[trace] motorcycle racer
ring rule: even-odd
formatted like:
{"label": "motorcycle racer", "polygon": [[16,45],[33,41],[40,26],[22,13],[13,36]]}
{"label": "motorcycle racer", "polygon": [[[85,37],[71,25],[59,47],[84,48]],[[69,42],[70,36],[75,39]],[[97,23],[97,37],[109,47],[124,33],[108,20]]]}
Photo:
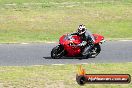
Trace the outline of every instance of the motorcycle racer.
{"label": "motorcycle racer", "polygon": [[93,46],[95,41],[94,37],[91,32],[86,29],[85,25],[82,24],[78,26],[77,32],[71,34],[71,35],[75,35],[80,36],[80,37],[82,41],[81,43],[76,46],[80,46],[82,49],[82,55],[84,56],[88,55],[90,50]]}
{"label": "motorcycle racer", "polygon": [[104,40],[104,36],[103,36],[99,34],[90,34],[92,33],[88,31],[85,27],[85,25],[79,25],[78,30],[77,28],[77,32],[70,34],[66,34],[62,35],[59,39],[59,44],[52,49],[51,52],[51,57],[54,59],[58,59],[64,57],[82,57],[79,59],[88,58],[94,58],[100,53],[101,49],[100,44],[102,44]]}

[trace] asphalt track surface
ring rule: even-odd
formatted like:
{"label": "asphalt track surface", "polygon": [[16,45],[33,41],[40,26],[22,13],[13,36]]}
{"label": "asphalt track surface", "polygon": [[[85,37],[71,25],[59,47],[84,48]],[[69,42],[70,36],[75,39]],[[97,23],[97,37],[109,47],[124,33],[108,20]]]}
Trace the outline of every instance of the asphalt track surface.
{"label": "asphalt track surface", "polygon": [[95,58],[83,59],[82,60],[75,58],[67,58],[57,59],[53,59],[50,57],[50,53],[53,47],[54,47],[58,44],[0,44],[0,66],[22,66],[37,65],[41,65],[58,64],[73,64],[96,63],[105,63],[122,62],[132,62],[132,41],[108,41],[101,45],[102,50],[100,54]]}

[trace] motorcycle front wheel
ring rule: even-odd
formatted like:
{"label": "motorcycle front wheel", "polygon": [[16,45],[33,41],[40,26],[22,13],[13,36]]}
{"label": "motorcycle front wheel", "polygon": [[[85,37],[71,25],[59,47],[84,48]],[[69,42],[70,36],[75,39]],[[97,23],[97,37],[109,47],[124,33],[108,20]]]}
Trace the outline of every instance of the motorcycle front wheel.
{"label": "motorcycle front wheel", "polygon": [[63,55],[64,57],[64,50],[63,46],[59,45],[58,45],[52,49],[51,53],[51,57],[54,59],[58,59],[62,57]]}

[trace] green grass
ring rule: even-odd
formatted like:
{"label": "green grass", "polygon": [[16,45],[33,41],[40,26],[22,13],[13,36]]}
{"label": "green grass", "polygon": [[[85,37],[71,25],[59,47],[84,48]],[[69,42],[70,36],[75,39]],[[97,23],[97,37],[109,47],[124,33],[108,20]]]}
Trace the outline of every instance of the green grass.
{"label": "green grass", "polygon": [[[80,87],[76,82],[76,77],[77,69],[78,65],[59,65],[61,66],[55,65],[45,65],[43,66],[1,66],[0,69],[0,88],[80,88]],[[87,74],[128,74],[132,75],[132,71],[131,66],[132,68],[132,63],[117,63],[101,64],[97,64],[91,63],[93,64],[82,65],[84,69],[85,69]],[[128,84],[87,84],[81,87],[84,88],[130,88],[132,87],[132,83]]]}
{"label": "green grass", "polygon": [[126,39],[124,38],[132,39],[132,1],[130,0],[113,0],[115,1],[107,0],[67,0],[19,0],[0,0],[0,43],[4,43],[25,42],[37,42],[54,41],[58,41],[58,38],[62,35],[66,33],[74,32],[77,28],[78,25],[82,23],[86,25],[86,27],[94,33],[98,33],[102,35],[106,38],[111,38],[111,39],[115,38]]}

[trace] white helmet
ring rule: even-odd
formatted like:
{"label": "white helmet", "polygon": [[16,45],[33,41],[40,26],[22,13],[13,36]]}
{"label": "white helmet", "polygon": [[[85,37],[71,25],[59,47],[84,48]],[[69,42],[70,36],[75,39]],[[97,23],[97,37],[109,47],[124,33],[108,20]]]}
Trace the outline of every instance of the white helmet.
{"label": "white helmet", "polygon": [[79,34],[80,35],[81,35],[85,33],[86,31],[85,25],[81,24],[81,26],[80,24],[77,31]]}

